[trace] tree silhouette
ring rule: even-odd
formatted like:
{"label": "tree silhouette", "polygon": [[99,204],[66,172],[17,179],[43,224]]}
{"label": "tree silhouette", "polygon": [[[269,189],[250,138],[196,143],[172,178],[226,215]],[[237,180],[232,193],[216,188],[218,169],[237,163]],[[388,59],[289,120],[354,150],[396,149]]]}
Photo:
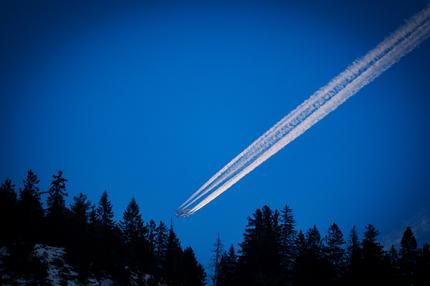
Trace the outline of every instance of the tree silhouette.
{"label": "tree silhouette", "polygon": [[407,284],[411,285],[415,284],[415,277],[417,258],[417,242],[411,228],[407,227],[402,237],[400,245],[400,265],[401,271]]}
{"label": "tree silhouette", "polygon": [[281,254],[279,218],[279,211],[272,211],[268,206],[264,206],[261,210],[257,209],[252,218],[248,218],[248,224],[245,231],[243,243],[240,244],[239,275],[241,280],[248,285],[281,285]]}
{"label": "tree silhouette", "polygon": [[233,245],[231,245],[228,252],[224,252],[221,257],[218,269],[217,284],[217,286],[231,286],[238,285],[238,283],[236,275],[237,267],[237,263],[238,263],[236,254]]}
{"label": "tree silhouette", "polygon": [[219,280],[218,278],[219,274],[219,270],[222,254],[223,256],[223,247],[219,234],[218,235],[215,242],[213,252],[212,262],[211,268],[212,266],[212,283],[214,286],[218,285],[217,281]]}
{"label": "tree silhouette", "polygon": [[26,179],[24,181],[24,187],[20,191],[18,203],[18,231],[20,239],[26,241],[36,241],[40,239],[42,224],[44,217],[44,212],[41,204],[40,197],[40,192],[37,186],[39,180],[36,174],[31,170],[28,170]]}
{"label": "tree silhouette", "polygon": [[60,170],[57,175],[53,174],[53,180],[50,185],[48,193],[47,204],[46,222],[45,233],[48,244],[55,245],[60,245],[64,244],[66,224],[66,216],[65,197],[67,196],[65,183],[67,180],[63,176],[63,172]]}
{"label": "tree silhouette", "polygon": [[345,268],[345,252],[344,245],[345,247],[345,242],[342,231],[340,229],[337,224],[333,223],[328,229],[328,233],[325,238],[325,245],[323,249],[325,260],[330,264],[333,276],[332,277],[334,281],[339,281],[343,275]]}
{"label": "tree silhouette", "polygon": [[382,245],[377,241],[377,237],[379,233],[373,225],[370,224],[366,226],[362,243],[363,262],[361,266],[363,271],[361,274],[362,275],[363,283],[370,284],[370,285],[383,283],[385,272],[383,261],[383,254],[384,254]]}
{"label": "tree silhouette", "polygon": [[283,280],[290,284],[289,282],[292,281],[292,272],[294,265],[294,261],[296,254],[296,244],[295,246],[296,236],[295,221],[292,209],[287,205],[285,205],[281,212],[280,223],[280,231],[281,253],[281,259],[282,267],[284,270],[283,276]]}
{"label": "tree silhouette", "polygon": [[6,179],[0,187],[0,241],[0,245],[8,245],[12,243],[16,235],[16,228],[17,224],[16,217],[16,210],[17,198],[14,185],[10,179]]}
{"label": "tree silhouette", "polygon": [[176,235],[173,229],[173,225],[171,224],[167,240],[167,244],[164,263],[165,275],[168,285],[171,286],[181,285],[182,277],[182,249],[179,240]]}
{"label": "tree silhouette", "polygon": [[186,247],[183,253],[182,265],[182,269],[188,271],[183,271],[183,279],[180,285],[195,286],[199,286],[205,284],[205,273],[203,268],[196,260],[194,252],[191,247]]}

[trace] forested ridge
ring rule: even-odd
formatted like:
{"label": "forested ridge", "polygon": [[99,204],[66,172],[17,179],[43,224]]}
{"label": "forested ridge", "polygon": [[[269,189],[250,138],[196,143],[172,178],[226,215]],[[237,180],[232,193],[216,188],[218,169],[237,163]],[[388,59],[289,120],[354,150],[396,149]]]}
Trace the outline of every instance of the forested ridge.
{"label": "forested ridge", "polygon": [[242,241],[236,253],[233,245],[224,251],[220,237],[217,238],[214,249],[211,278],[214,285],[219,286],[245,285],[252,286],[290,286],[313,285],[376,285],[410,286],[430,285],[430,255],[429,244],[418,247],[416,239],[410,227],[406,228],[402,237],[399,249],[393,246],[386,251],[378,239],[378,230],[371,224],[367,225],[361,241],[354,226],[346,238],[336,223],[331,224],[326,235],[322,236],[315,225],[305,232],[301,230],[297,230],[292,210],[286,206],[280,211],[264,206],[249,217]]}
{"label": "forested ridge", "polygon": [[[153,220],[144,221],[136,201],[133,197],[119,220],[115,221],[112,205],[107,192],[103,192],[97,204],[90,202],[85,194],[81,193],[74,197],[70,205],[66,205],[67,181],[61,171],[53,175],[48,190],[39,190],[39,177],[29,169],[21,187],[17,188],[11,180],[6,179],[0,187],[0,285],[49,285],[54,283],[47,278],[47,266],[45,261],[35,254],[35,245],[46,245],[64,248],[67,261],[76,273],[75,277],[65,266],[58,285],[70,285],[70,280],[79,285],[87,285],[91,279],[96,282],[108,278],[114,285],[195,286],[208,284],[218,286],[247,285],[252,286],[359,285],[430,286],[430,248],[428,243],[419,246],[411,228],[407,227],[402,235],[400,245],[385,249],[378,239],[378,230],[371,224],[367,225],[361,239],[354,226],[346,236],[335,222],[331,224],[326,235],[322,235],[315,225],[306,231],[297,229],[293,211],[287,205],[279,211],[266,206],[256,210],[249,218],[241,241],[235,249],[234,245],[224,249],[220,236],[216,239],[210,271],[211,275],[207,278],[203,267],[196,259],[191,247],[183,248],[171,224],[167,225],[161,221],[157,223]],[[16,283],[20,279],[29,284]]]}
{"label": "forested ridge", "polygon": [[[34,254],[34,245],[41,244],[66,248],[67,260],[74,268],[78,274],[75,283],[84,285],[88,283],[89,278],[99,280],[107,278],[119,285],[183,285],[198,286],[204,284],[206,275],[203,268],[197,261],[191,246],[183,249],[172,225],[168,226],[161,220],[158,224],[152,220],[144,222],[136,201],[133,197],[122,215],[120,222],[115,221],[111,202],[107,192],[103,192],[97,205],[90,202],[85,194],[81,193],[74,197],[70,206],[66,206],[65,199],[67,195],[65,179],[61,170],[53,176],[48,191],[41,191],[38,186],[39,179],[33,171],[29,170],[21,188],[17,190],[11,180],[7,179],[0,187],[0,247],[6,247],[8,253],[0,265],[0,285],[16,285],[16,280],[24,278],[31,285],[49,285],[47,278],[47,264]],[[70,281],[66,268],[61,283],[65,285]],[[46,197],[46,204],[42,204],[42,197]]]}

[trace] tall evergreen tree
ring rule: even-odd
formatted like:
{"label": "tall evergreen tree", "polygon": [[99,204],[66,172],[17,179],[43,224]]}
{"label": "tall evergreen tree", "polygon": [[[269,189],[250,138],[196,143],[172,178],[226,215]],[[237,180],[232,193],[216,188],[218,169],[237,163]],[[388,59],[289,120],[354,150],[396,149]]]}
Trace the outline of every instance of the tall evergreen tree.
{"label": "tall evergreen tree", "polygon": [[159,267],[163,267],[161,266],[165,264],[164,263],[166,255],[168,240],[168,233],[166,225],[161,221],[156,229],[156,233],[155,240],[156,241],[155,246],[155,254],[159,261],[158,260]]}
{"label": "tall evergreen tree", "polygon": [[166,251],[164,263],[165,277],[167,281],[167,285],[172,286],[177,286],[181,285],[183,272],[182,263],[182,254],[183,254],[179,239],[177,238],[176,234],[173,229],[173,225],[171,225],[169,231],[167,242],[167,246]]}
{"label": "tall evergreen tree", "polygon": [[400,245],[400,265],[401,271],[407,284],[407,285],[411,285],[415,284],[415,279],[414,275],[416,271],[416,266],[418,254],[417,246],[417,242],[411,228],[407,227],[402,237]]}
{"label": "tall evergreen tree", "polygon": [[100,199],[98,208],[97,209],[97,221],[99,222],[101,226],[107,230],[113,230],[115,225],[114,220],[114,215],[111,202],[110,201],[108,197],[108,195],[106,191],[104,191]]}
{"label": "tall evergreen tree", "polygon": [[237,263],[237,257],[233,245],[231,245],[228,252],[224,252],[221,258],[219,266],[218,273],[217,286],[233,286],[238,285],[238,281],[236,281]]}
{"label": "tall evergreen tree", "polygon": [[220,237],[219,233],[218,235],[214,245],[212,260],[211,264],[212,263],[211,267],[213,272],[212,275],[212,284],[215,286],[219,285],[217,283],[219,274],[219,270],[221,259],[223,252],[223,246]]}
{"label": "tall evergreen tree", "polygon": [[295,247],[296,236],[295,221],[292,209],[287,205],[281,210],[280,229],[281,253],[281,258],[282,266],[284,270],[284,281],[290,281],[291,276],[291,272],[294,264],[294,260],[296,255],[296,245]]}
{"label": "tall evergreen tree", "polygon": [[123,218],[120,223],[120,227],[122,232],[123,241],[125,244],[127,257],[128,257],[127,261],[129,268],[142,274],[149,269],[149,262],[151,255],[146,236],[147,231],[140,213],[139,208],[134,198],[133,197],[123,214]]}
{"label": "tall evergreen tree", "polygon": [[94,235],[89,225],[89,214],[91,206],[92,205],[85,194],[81,193],[77,196],[74,196],[72,205],[70,207],[70,213],[71,219],[69,233],[72,238],[67,239],[68,257],[78,271],[79,275],[79,280],[81,284],[85,284],[91,271],[91,263],[93,260],[94,244]]}
{"label": "tall evergreen tree", "polygon": [[182,264],[181,266],[183,270],[183,279],[180,285],[195,286],[201,286],[205,285],[205,279],[206,275],[202,265],[197,262],[194,252],[191,247],[186,247],[183,253]]}
{"label": "tall evergreen tree", "polygon": [[79,193],[79,195],[73,197],[73,203],[70,208],[72,216],[76,222],[78,222],[83,225],[89,222],[89,216],[91,208],[91,202],[89,202],[87,197],[84,193]]}
{"label": "tall evergreen tree", "polygon": [[2,233],[0,236],[0,245],[7,245],[13,242],[16,238],[16,228],[17,224],[16,217],[16,210],[17,198],[14,185],[10,179],[6,179],[0,187],[0,233]]}
{"label": "tall evergreen tree", "polygon": [[384,253],[382,245],[377,241],[378,231],[373,225],[370,224],[366,226],[362,243],[363,262],[362,265],[362,283],[371,284],[378,284],[383,283],[385,275],[386,275],[385,270],[383,256],[384,258]]}
{"label": "tall evergreen tree", "polygon": [[96,212],[97,212],[97,216],[95,228],[96,230],[94,240],[95,238],[95,245],[94,256],[96,260],[95,263],[95,270],[98,275],[104,275],[108,273],[111,275],[121,275],[122,270],[121,265],[123,258],[121,254],[121,239],[120,232],[114,221],[114,215],[112,205],[109,199],[106,191],[102,193]]}
{"label": "tall evergreen tree", "polygon": [[65,197],[67,196],[65,183],[67,180],[63,176],[63,172],[60,170],[57,175],[53,174],[53,180],[50,185],[48,193],[47,205],[46,224],[45,234],[47,237],[47,243],[55,245],[60,245],[64,244],[66,225],[66,216]]}
{"label": "tall evergreen tree", "polygon": [[281,251],[280,238],[279,215],[278,211],[272,211],[268,206],[264,206],[261,210],[257,209],[252,218],[248,218],[248,224],[244,236],[244,241],[240,244],[241,248],[240,252],[241,254],[239,261],[239,274],[244,283],[248,285],[282,285],[281,272]]}
{"label": "tall evergreen tree", "polygon": [[22,240],[27,241],[35,242],[40,240],[41,229],[44,216],[44,211],[40,199],[40,192],[38,186],[39,180],[36,174],[31,170],[28,170],[26,179],[24,181],[24,187],[20,191],[18,205],[18,216],[17,218],[19,223],[18,232]]}
{"label": "tall evergreen tree", "polygon": [[125,243],[133,243],[140,240],[143,240],[146,234],[146,229],[140,213],[139,208],[134,198],[133,197],[123,214],[123,218],[121,222],[120,221],[120,226]]}
{"label": "tall evergreen tree", "polygon": [[328,262],[331,266],[333,270],[335,280],[339,280],[344,271],[345,263],[345,250],[344,248],[345,242],[342,231],[340,229],[337,224],[333,223],[328,229],[328,233],[324,240],[325,240],[324,255]]}

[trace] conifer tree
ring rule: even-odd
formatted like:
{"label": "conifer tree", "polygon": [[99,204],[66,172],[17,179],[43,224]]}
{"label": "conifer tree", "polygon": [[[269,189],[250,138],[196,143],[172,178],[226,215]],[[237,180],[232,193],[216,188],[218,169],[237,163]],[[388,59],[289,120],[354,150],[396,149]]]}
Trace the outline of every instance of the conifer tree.
{"label": "conifer tree", "polygon": [[411,285],[415,284],[414,274],[416,270],[417,256],[418,252],[417,247],[417,242],[411,228],[407,227],[402,237],[400,245],[400,265],[401,271],[407,284]]}
{"label": "conifer tree", "polygon": [[109,200],[108,195],[106,191],[104,191],[100,199],[98,208],[97,209],[97,220],[104,229],[109,230],[113,230],[115,225],[114,220],[114,215],[111,202]]}
{"label": "conifer tree", "polygon": [[212,277],[212,284],[215,286],[219,285],[217,283],[218,280],[220,263],[223,252],[223,246],[220,237],[219,233],[218,235],[214,245],[212,261],[212,272],[213,270]]}
{"label": "conifer tree", "polygon": [[297,234],[295,228],[295,221],[292,209],[287,205],[281,210],[280,231],[282,267],[285,269],[285,275],[284,279],[288,281],[291,273],[296,253],[295,244]]}
{"label": "conifer tree", "polygon": [[65,210],[65,198],[67,195],[65,183],[67,180],[63,176],[63,172],[60,170],[57,175],[53,174],[53,180],[51,183],[48,193],[47,206],[48,206],[47,211],[47,218],[53,217],[64,216]]}
{"label": "conifer tree", "polygon": [[53,174],[53,180],[50,185],[49,191],[48,192],[47,205],[46,226],[45,233],[48,243],[54,245],[60,245],[64,244],[65,236],[65,230],[67,229],[66,222],[66,217],[65,196],[67,196],[65,183],[67,180],[63,176],[63,172],[60,170],[57,175]]}
{"label": "conifer tree", "polygon": [[217,286],[234,286],[238,284],[238,281],[236,281],[237,261],[237,257],[233,245],[231,245],[228,252],[224,252],[222,256],[220,261],[218,273]]}
{"label": "conifer tree", "polygon": [[38,186],[39,180],[36,174],[31,170],[28,170],[26,179],[24,181],[24,187],[20,191],[18,205],[18,225],[19,227],[18,232],[21,237],[25,241],[29,241],[34,242],[33,243],[41,239],[40,238],[42,224],[44,217],[44,211],[40,199],[40,192]]}
{"label": "conifer tree", "polygon": [[364,233],[364,237],[362,243],[362,249],[363,259],[361,267],[362,269],[362,283],[369,284],[374,284],[383,283],[385,272],[383,257],[383,253],[384,254],[382,245],[377,241],[378,231],[372,224],[367,225]]}
{"label": "conifer tree", "polygon": [[182,263],[182,256],[183,252],[181,247],[180,242],[175,233],[173,229],[173,225],[171,225],[169,231],[167,242],[167,246],[166,251],[164,265],[165,277],[169,286],[181,285],[183,272]]}
{"label": "conifer tree", "polygon": [[138,205],[133,197],[123,214],[123,218],[121,222],[120,221],[120,226],[125,243],[136,243],[136,242],[144,239],[146,234],[146,229],[143,222]]}
{"label": "conifer tree", "polygon": [[16,228],[17,224],[16,217],[16,210],[17,198],[14,185],[10,179],[6,179],[0,187],[0,228],[1,226],[0,234],[0,245],[7,245],[13,242],[16,238]]}
{"label": "conifer tree", "polygon": [[335,279],[338,280],[344,269],[345,263],[345,250],[344,248],[345,242],[342,231],[340,229],[337,224],[333,223],[328,229],[328,233],[325,239],[324,255],[328,262],[332,267],[336,275]]}
{"label": "conifer tree", "polygon": [[70,208],[72,216],[76,222],[79,222],[80,224],[84,224],[88,223],[89,219],[89,216],[91,208],[91,202],[89,202],[87,197],[84,193],[79,193],[79,195],[73,197],[73,203]]}
{"label": "conifer tree", "polygon": [[203,286],[205,283],[205,278],[206,276],[203,268],[201,264],[197,262],[194,252],[191,247],[185,248],[183,253],[182,264],[181,266],[183,270],[183,276],[182,285],[193,286]]}
{"label": "conifer tree", "polygon": [[165,258],[166,254],[168,239],[168,235],[166,226],[161,220],[156,230],[155,242],[156,241],[155,247],[155,251],[156,255],[160,261],[160,263],[163,263]]}

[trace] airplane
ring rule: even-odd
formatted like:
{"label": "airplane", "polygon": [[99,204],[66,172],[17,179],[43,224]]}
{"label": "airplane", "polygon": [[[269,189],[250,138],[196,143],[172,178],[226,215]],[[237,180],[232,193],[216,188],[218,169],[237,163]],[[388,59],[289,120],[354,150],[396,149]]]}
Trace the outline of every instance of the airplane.
{"label": "airplane", "polygon": [[175,210],[176,215],[179,217],[186,217],[190,216],[189,209],[184,209],[182,210]]}

